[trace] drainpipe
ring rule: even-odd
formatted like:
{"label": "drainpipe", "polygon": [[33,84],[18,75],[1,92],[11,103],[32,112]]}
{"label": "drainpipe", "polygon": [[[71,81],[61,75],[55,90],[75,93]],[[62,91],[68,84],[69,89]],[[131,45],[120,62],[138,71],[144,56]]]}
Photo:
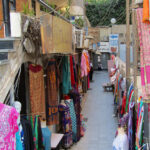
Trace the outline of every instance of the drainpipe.
{"label": "drainpipe", "polygon": [[16,11],[16,0],[9,0],[11,4],[11,10]]}
{"label": "drainpipe", "polygon": [[9,0],[2,0],[3,10],[3,18],[5,26],[5,36],[8,37],[9,37],[11,33],[10,28],[10,15],[9,4]]}

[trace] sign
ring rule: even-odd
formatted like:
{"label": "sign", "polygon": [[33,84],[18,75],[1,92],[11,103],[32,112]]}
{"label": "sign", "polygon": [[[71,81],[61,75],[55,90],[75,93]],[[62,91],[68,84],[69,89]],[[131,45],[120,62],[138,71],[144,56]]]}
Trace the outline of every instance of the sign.
{"label": "sign", "polygon": [[97,46],[94,42],[93,44],[93,50],[96,50],[97,48]]}
{"label": "sign", "polygon": [[55,16],[49,15],[51,14],[47,14],[40,17],[41,27],[41,31],[42,49],[42,54],[59,53],[71,53],[73,52],[72,43],[72,24],[69,23]]}
{"label": "sign", "polygon": [[101,52],[109,52],[110,54],[110,51],[109,42],[99,42],[98,45],[98,50]]}
{"label": "sign", "polygon": [[110,52],[115,53],[119,52],[118,51],[119,37],[119,35],[117,34],[110,34],[109,38]]}

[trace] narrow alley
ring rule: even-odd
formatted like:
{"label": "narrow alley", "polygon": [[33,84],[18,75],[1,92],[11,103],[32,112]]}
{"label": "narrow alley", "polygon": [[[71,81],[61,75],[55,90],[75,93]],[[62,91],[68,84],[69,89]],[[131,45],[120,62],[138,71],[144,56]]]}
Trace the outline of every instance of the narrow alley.
{"label": "narrow alley", "polygon": [[104,82],[109,82],[108,73],[109,72],[103,71],[98,71],[94,73],[94,79],[93,77],[94,82],[91,83],[91,90],[88,91],[86,96],[87,98],[82,112],[85,118],[87,118],[87,122],[86,124],[87,128],[85,134],[85,136],[75,145],[70,149],[72,150],[109,150],[112,148],[112,144],[115,136],[115,132],[117,128],[117,120],[114,119],[112,115],[113,115],[113,95],[110,91],[110,93],[107,92],[105,93],[102,86]]}
{"label": "narrow alley", "polygon": [[150,0],[49,0],[0,0],[0,104],[0,150],[150,150]]}

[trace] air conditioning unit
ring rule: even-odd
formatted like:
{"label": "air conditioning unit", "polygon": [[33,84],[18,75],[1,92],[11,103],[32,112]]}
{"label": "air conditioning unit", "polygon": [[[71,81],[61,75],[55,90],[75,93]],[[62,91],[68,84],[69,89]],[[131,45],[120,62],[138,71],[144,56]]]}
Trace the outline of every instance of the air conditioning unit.
{"label": "air conditioning unit", "polygon": [[75,30],[76,38],[76,47],[78,48],[82,48],[83,46],[83,30],[79,30],[77,29]]}

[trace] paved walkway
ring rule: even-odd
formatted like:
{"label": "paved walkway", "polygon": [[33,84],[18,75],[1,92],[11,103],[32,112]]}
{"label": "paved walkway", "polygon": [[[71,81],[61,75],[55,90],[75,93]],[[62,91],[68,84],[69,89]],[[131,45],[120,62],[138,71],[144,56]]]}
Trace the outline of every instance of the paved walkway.
{"label": "paved walkway", "polygon": [[89,118],[86,124],[87,126],[87,130],[84,137],[75,145],[70,149],[73,150],[111,150],[112,148],[112,144],[117,126],[117,124],[116,120],[112,117],[113,113],[113,97],[112,93],[107,92],[109,93],[103,91],[102,84],[108,82],[109,82],[108,73],[109,72],[106,72],[98,71],[94,73],[94,77],[93,78],[94,82],[91,83],[91,86],[92,90],[89,90],[87,94],[87,98],[82,112],[83,113],[85,118]]}

